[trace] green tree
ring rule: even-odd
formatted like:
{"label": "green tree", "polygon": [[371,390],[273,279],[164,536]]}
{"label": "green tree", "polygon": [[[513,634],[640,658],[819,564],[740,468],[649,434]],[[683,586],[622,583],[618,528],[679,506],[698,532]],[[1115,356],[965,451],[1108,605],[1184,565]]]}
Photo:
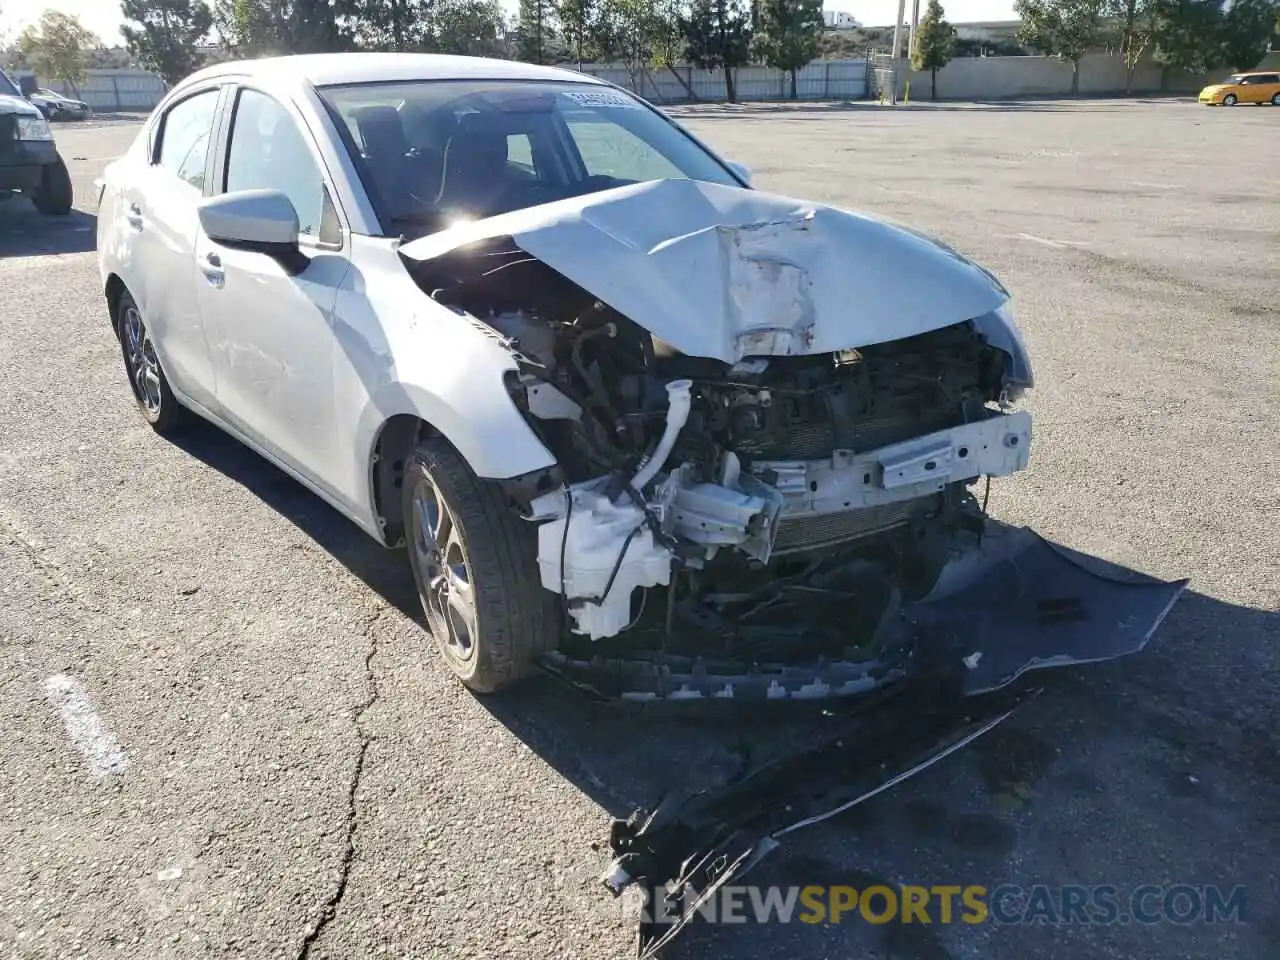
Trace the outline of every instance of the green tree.
{"label": "green tree", "polygon": [[824,25],[821,0],[760,0],[752,6],[755,23],[754,45],[757,56],[766,64],[790,74],[790,99],[797,99],[797,71],[818,57]]}
{"label": "green tree", "polygon": [[562,36],[581,69],[584,60],[591,57],[592,20],[595,14],[595,0],[560,0],[556,5],[555,13],[560,26]]}
{"label": "green tree", "polygon": [[1222,46],[1220,42],[1222,11],[1219,0],[1153,0],[1152,19],[1153,58],[1165,68],[1197,73],[1212,71],[1222,65]]}
{"label": "green tree", "polygon": [[351,48],[351,38],[339,24],[340,13],[346,12],[333,0],[214,0],[213,14],[215,26],[225,45],[243,55],[283,54],[339,51]]}
{"label": "green tree", "polygon": [[76,91],[85,76],[88,51],[99,45],[99,40],[93,32],[84,27],[77,17],[54,10],[45,10],[37,23],[28,25],[18,37],[18,48],[25,61],[41,76],[62,81]]}
{"label": "green tree", "polygon": [[722,69],[724,77],[727,99],[731,102],[736,101],[735,69],[749,62],[751,42],[750,15],[739,0],[694,0],[687,16],[680,19],[681,29],[686,41],[685,55],[687,60],[703,69]]}
{"label": "green tree", "polygon": [[555,6],[553,0],[520,0],[516,42],[518,59],[528,62],[539,64],[548,63],[548,47],[555,34]]}
{"label": "green tree", "polygon": [[160,75],[168,85],[173,85],[199,67],[203,61],[197,47],[209,35],[213,21],[211,10],[203,0],[123,0],[121,7],[127,23],[120,28],[130,54],[142,65]]}
{"label": "green tree", "polygon": [[688,100],[697,100],[696,96],[687,78],[678,71],[677,66],[685,51],[685,38],[681,25],[681,19],[687,8],[686,0],[653,0],[651,26],[652,61],[655,68],[667,70],[682,87]]}
{"label": "green tree", "polygon": [[1102,39],[1104,6],[1107,0],[1015,0],[1014,9],[1022,21],[1018,38],[1044,53],[1072,64],[1071,95],[1077,95],[1079,88],[1079,64],[1082,57]]}
{"label": "green tree", "polygon": [[290,24],[292,28],[290,51],[299,53],[343,51],[351,48],[350,38],[339,25],[339,7],[336,0],[294,0]]}
{"label": "green tree", "polygon": [[431,0],[345,0],[340,10],[340,15],[348,21],[356,43],[361,49],[384,51],[413,51],[426,49],[431,43],[431,24],[436,4]]}
{"label": "green tree", "polygon": [[953,56],[956,39],[956,30],[945,18],[944,10],[939,0],[928,0],[926,11],[915,32],[914,47],[911,53],[911,64],[913,69],[919,71],[929,71],[931,76],[931,100],[937,100],[937,71],[945,66]]}
{"label": "green tree", "polygon": [[429,34],[430,49],[436,52],[474,56],[497,56],[503,53],[500,36],[503,29],[504,17],[498,0],[434,0],[430,17]]}
{"label": "green tree", "polygon": [[1152,0],[1108,0],[1107,16],[1115,25],[1116,50],[1126,67],[1126,94],[1131,92],[1134,75],[1141,60],[1151,44],[1154,36],[1156,3]]}
{"label": "green tree", "polygon": [[1251,69],[1259,64],[1268,51],[1280,11],[1280,4],[1272,0],[1234,0],[1222,19],[1220,31],[1221,59],[1225,65],[1244,70]]}
{"label": "green tree", "polygon": [[591,46],[602,60],[620,62],[628,74],[633,90],[644,96],[646,78],[654,60],[655,10],[652,0],[599,0],[591,21],[590,36]]}

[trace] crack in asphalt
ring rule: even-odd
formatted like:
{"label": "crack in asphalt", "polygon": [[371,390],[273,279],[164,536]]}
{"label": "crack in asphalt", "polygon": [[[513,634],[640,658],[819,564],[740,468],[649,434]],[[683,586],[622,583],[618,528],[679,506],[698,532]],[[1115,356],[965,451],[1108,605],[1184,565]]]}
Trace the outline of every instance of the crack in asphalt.
{"label": "crack in asphalt", "polygon": [[352,717],[359,743],[356,760],[347,793],[347,811],[345,821],[344,849],[339,867],[339,876],[331,892],[322,905],[319,916],[311,925],[304,937],[296,955],[296,960],[308,960],[313,947],[337,914],[346,891],[352,867],[356,858],[356,847],[354,841],[358,826],[358,809],[357,794],[362,779],[367,752],[374,737],[362,725],[362,717],[380,698],[380,688],[372,661],[380,650],[375,627],[389,607],[383,605],[370,617],[363,630],[369,644],[364,660],[365,678],[368,688],[368,696],[354,708]]}
{"label": "crack in asphalt", "polygon": [[29,561],[37,569],[49,580],[82,606],[86,606],[84,598],[62,566],[52,555],[48,547],[43,545],[26,531],[26,527],[0,501],[0,527],[8,531],[8,539]]}

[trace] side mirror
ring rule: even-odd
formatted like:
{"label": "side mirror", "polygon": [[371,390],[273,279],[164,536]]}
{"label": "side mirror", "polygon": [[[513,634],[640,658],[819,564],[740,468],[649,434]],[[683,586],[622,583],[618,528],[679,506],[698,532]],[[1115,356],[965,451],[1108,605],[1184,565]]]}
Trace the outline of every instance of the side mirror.
{"label": "side mirror", "polygon": [[733,173],[748,185],[752,184],[752,173],[751,169],[743,164],[733,161],[726,161],[726,164]]}
{"label": "side mirror", "polygon": [[211,239],[227,247],[262,253],[278,260],[292,271],[308,262],[299,249],[299,220],[293,204],[283,192],[275,190],[248,190],[230,193],[204,200],[197,206],[201,227]]}

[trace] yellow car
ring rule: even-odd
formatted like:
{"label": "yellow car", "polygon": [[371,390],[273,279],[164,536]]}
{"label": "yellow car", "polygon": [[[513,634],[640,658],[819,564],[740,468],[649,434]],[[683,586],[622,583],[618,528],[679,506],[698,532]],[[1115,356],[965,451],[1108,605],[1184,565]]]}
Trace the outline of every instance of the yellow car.
{"label": "yellow car", "polygon": [[1199,94],[1199,102],[1212,105],[1234,106],[1238,103],[1272,104],[1280,107],[1280,74],[1273,72],[1250,72],[1234,74],[1222,82],[1205,87]]}

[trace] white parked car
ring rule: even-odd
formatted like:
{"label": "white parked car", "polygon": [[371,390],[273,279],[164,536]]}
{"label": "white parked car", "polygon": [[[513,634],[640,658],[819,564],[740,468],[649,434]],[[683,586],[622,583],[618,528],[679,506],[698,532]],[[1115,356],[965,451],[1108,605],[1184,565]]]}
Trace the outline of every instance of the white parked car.
{"label": "white parked car", "polygon": [[[953,250],[898,225],[750,188],[747,174],[638,97],[582,74],[503,61],[423,55],[337,54],[218,64],[176,85],[101,183],[98,241],[104,291],[137,404],[156,431],[169,432],[195,413],[257,450],[390,548],[405,544],[431,632],[450,668],[475,691],[494,691],[545,663],[586,663],[597,650],[613,663],[741,655],[850,663],[850,639],[885,609],[884,597],[928,591],[955,532],[981,516],[970,485],[1026,466],[1032,424],[1015,403],[1033,376],[1002,285]],[[690,695],[733,695],[733,684],[693,665],[682,688]],[[814,681],[781,672],[767,696],[807,695]],[[835,678],[849,690],[880,682],[864,671]]]}

